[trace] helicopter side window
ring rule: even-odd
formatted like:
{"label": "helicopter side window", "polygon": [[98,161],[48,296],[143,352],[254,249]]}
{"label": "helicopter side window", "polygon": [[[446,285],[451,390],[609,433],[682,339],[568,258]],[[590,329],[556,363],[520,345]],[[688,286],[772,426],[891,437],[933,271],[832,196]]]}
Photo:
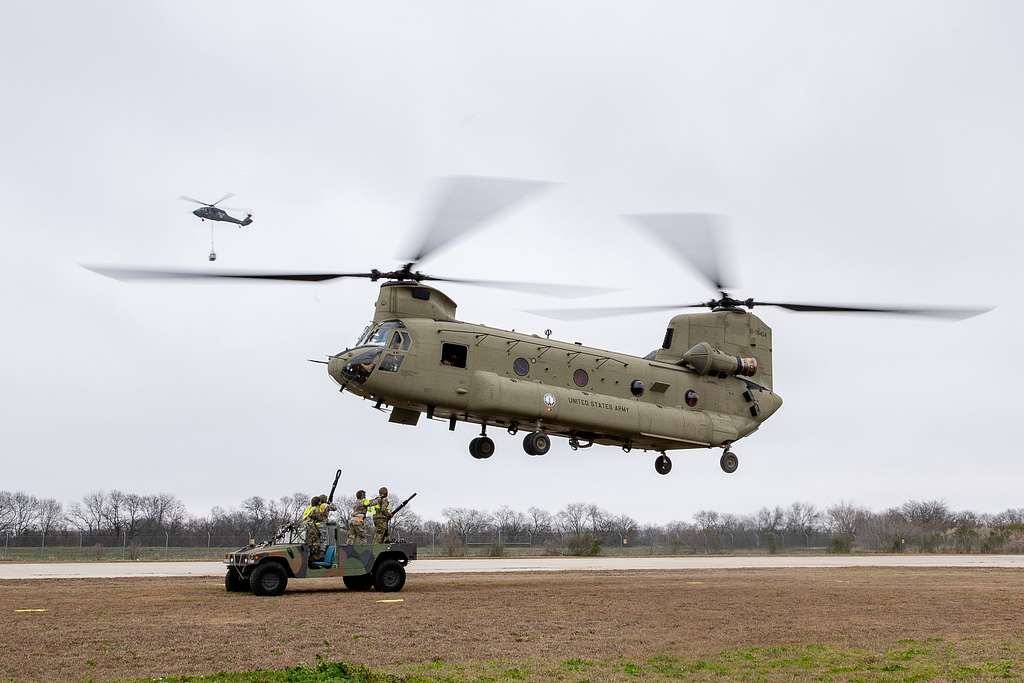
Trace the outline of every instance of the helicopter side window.
{"label": "helicopter side window", "polygon": [[401,348],[402,342],[401,333],[397,331],[393,333],[389,347],[390,349],[397,350]]}
{"label": "helicopter side window", "polygon": [[468,350],[466,346],[447,343],[442,343],[441,365],[460,368],[466,368],[467,362]]}

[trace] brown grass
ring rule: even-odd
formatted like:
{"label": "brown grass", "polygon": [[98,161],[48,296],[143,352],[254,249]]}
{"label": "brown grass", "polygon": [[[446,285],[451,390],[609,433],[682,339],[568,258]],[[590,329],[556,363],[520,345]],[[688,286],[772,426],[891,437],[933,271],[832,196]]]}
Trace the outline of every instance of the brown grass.
{"label": "brown grass", "polygon": [[[383,667],[436,660],[451,662],[487,660],[643,659],[659,655],[697,657],[730,648],[803,643],[872,648],[885,647],[899,639],[939,638],[978,646],[1024,637],[1024,571],[979,569],[856,569],[817,569],[430,575],[412,575],[401,594],[352,593],[338,587],[339,580],[294,581],[280,599],[226,593],[219,580],[187,578],[0,582],[0,678],[53,680],[182,674],[275,667],[314,662],[317,656]],[[44,613],[15,613],[22,608],[45,608]],[[395,596],[405,601],[389,604],[376,601]]]}

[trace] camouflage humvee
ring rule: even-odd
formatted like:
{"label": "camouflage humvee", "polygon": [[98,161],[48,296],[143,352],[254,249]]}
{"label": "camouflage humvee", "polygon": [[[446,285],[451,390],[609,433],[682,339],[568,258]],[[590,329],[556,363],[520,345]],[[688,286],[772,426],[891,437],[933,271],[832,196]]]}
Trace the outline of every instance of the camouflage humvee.
{"label": "camouflage humvee", "polygon": [[323,561],[309,563],[309,548],[305,542],[303,530],[296,524],[289,524],[282,528],[274,539],[260,544],[252,544],[227,555],[225,561],[227,568],[225,587],[228,592],[252,591],[255,595],[268,596],[281,595],[285,590],[289,578],[341,577],[348,590],[376,590],[384,592],[400,591],[405,583],[405,565],[416,558],[417,549],[415,543],[359,544],[353,545],[345,544],[346,532],[331,522],[324,524],[328,546]]}

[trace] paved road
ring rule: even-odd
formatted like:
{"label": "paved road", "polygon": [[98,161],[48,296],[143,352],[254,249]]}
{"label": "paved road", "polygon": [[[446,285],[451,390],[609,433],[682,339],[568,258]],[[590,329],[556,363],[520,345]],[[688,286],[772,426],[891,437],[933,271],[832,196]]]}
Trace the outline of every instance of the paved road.
{"label": "paved road", "polygon": [[[1013,568],[1024,569],[1024,555],[891,555],[852,556],[663,557],[598,558],[462,559],[429,559],[417,561],[409,565],[410,573],[505,572],[528,571],[595,571],[784,568],[893,567]],[[107,578],[134,577],[220,577],[225,573],[224,565],[219,562],[96,562],[92,563],[76,563],[0,564],[0,579]]]}

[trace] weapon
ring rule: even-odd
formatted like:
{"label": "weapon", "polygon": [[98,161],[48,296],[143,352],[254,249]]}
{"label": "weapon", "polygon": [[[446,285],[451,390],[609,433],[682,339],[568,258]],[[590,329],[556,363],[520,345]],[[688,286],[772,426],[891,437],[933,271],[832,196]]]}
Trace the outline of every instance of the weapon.
{"label": "weapon", "polygon": [[384,538],[386,542],[389,540],[390,532],[390,522],[410,501],[418,495],[418,493],[413,493],[410,497],[405,500],[395,508],[391,510],[389,515],[385,521],[385,527]]}
{"label": "weapon", "polygon": [[328,498],[328,504],[332,503],[335,492],[337,485],[342,473],[342,469],[338,469]]}
{"label": "weapon", "polygon": [[419,494],[415,493],[408,498],[391,511],[391,517],[393,517],[399,512],[414,498]]}

